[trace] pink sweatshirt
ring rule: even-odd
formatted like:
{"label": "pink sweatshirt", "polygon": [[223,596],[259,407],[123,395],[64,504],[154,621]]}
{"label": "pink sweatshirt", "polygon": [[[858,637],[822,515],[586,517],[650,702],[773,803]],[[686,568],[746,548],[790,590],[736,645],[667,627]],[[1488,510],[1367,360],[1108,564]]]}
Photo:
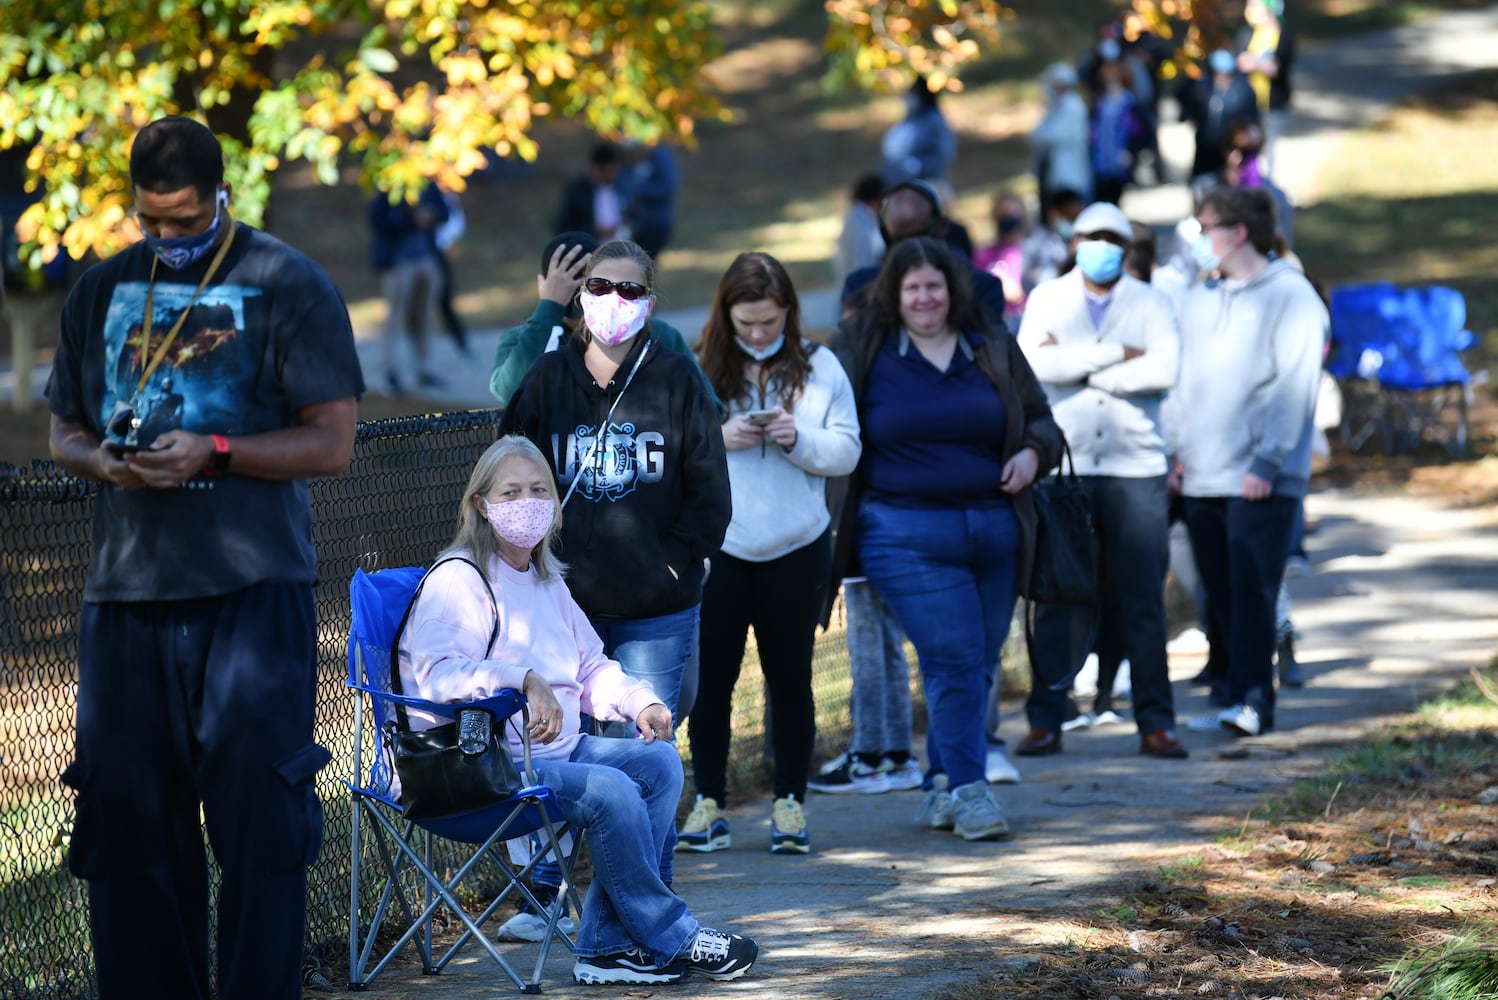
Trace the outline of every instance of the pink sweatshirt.
{"label": "pink sweatshirt", "polygon": [[[487,568],[501,622],[492,652],[485,658],[495,615],[483,582],[470,564],[450,560],[432,571],[410,616],[399,655],[403,693],[431,701],[446,702],[485,697],[505,688],[522,689],[527,670],[534,670],[549,683],[564,712],[563,735],[549,744],[533,746],[533,757],[568,760],[580,738],[580,711],[607,721],[632,721],[649,705],[661,702],[648,682],[629,679],[616,661],[604,656],[601,640],[561,580],[541,582],[533,569],[518,572],[495,555]],[[504,723],[513,756],[520,758],[519,713]],[[411,712],[412,728],[427,728],[452,720]]]}

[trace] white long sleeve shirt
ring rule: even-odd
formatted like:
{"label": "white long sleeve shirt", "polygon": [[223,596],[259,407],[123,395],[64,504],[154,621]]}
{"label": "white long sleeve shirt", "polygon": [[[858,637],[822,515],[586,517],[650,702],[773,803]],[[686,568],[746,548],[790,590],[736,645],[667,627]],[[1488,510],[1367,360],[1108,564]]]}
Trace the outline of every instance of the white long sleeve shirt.
{"label": "white long sleeve shirt", "polygon": [[[791,410],[797,431],[796,445],[788,451],[773,442],[726,452],[733,512],[722,548],[730,556],[752,562],[764,562],[780,557],[814,542],[831,523],[825,493],[825,479],[850,474],[856,467],[861,454],[860,427],[851,385],[840,363],[829,349],[820,346],[810,354],[811,371]],[[762,401],[757,394],[729,401],[729,415],[748,410],[785,405],[773,383]]]}
{"label": "white long sleeve shirt", "polygon": [[[1055,420],[1065,434],[1079,474],[1137,478],[1165,475],[1167,468],[1165,443],[1160,423],[1160,398],[1174,386],[1180,364],[1180,334],[1169,300],[1148,285],[1126,274],[1114,285],[1101,323],[1094,322],[1087,304],[1087,290],[1080,271],[1076,269],[1036,287],[1027,302],[1017,341],[1045,390]],[[1125,360],[1126,346],[1144,351],[1140,356]]]}

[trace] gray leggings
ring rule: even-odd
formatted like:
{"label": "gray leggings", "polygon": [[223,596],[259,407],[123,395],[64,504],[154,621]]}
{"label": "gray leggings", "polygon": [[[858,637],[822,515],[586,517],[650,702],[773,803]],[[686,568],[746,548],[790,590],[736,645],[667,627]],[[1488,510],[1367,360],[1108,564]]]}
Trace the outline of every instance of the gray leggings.
{"label": "gray leggings", "polygon": [[850,697],[853,731],[849,747],[850,752],[871,754],[913,750],[913,718],[909,682],[909,666],[903,651],[903,632],[896,618],[872,585],[863,579],[843,581],[843,595],[847,620],[847,643],[851,665],[852,688]]}

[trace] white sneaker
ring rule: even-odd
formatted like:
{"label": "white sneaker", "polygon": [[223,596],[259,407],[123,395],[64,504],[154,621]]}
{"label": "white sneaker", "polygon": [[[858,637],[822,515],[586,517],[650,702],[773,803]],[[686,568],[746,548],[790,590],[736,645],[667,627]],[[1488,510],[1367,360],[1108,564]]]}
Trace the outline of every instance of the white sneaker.
{"label": "white sneaker", "polygon": [[919,764],[912,756],[898,765],[886,758],[881,764],[881,770],[885,775],[888,789],[894,791],[911,790],[920,788],[923,782],[923,774]]}
{"label": "white sneaker", "polygon": [[1224,729],[1241,736],[1258,736],[1262,730],[1261,718],[1259,712],[1247,704],[1234,706],[1223,711],[1219,717],[1219,724]]}
{"label": "white sneaker", "polygon": [[953,825],[954,833],[966,840],[983,840],[1004,838],[1009,835],[1010,829],[999,805],[985,782],[973,782],[956,789],[951,795],[954,804]]}
{"label": "white sneaker", "polygon": [[1089,653],[1079,671],[1073,679],[1072,692],[1076,697],[1084,699],[1089,698],[1097,692],[1099,671],[1097,653]]}
{"label": "white sneaker", "polygon": [[1190,731],[1199,732],[1221,731],[1221,724],[1222,712],[1214,712],[1209,714],[1193,717],[1185,723],[1185,728]]}
{"label": "white sneaker", "polygon": [[1110,709],[1099,714],[1093,718],[1092,723],[1094,726],[1115,725],[1124,723],[1126,719]]}
{"label": "white sneaker", "polygon": [[990,747],[986,753],[985,775],[987,782],[997,784],[1018,784],[1021,780],[1020,773],[1008,759],[1002,747]]}
{"label": "white sneaker", "polygon": [[1132,695],[1132,686],[1131,663],[1126,657],[1120,663],[1115,678],[1112,693],[1113,698],[1120,700],[1129,700]]}
{"label": "white sneaker", "polygon": [[956,804],[951,792],[940,787],[928,792],[914,820],[917,824],[934,829],[949,829],[953,827]]}
{"label": "white sneaker", "polygon": [[[527,909],[517,913],[504,923],[496,933],[496,940],[514,942],[541,942],[545,936],[548,918]],[[558,921],[557,929],[569,935],[576,934],[576,922],[568,916],[564,916]]]}
{"label": "white sneaker", "polygon": [[1075,730],[1088,728],[1095,724],[1097,718],[1091,713],[1082,713],[1072,719],[1061,723],[1060,728],[1062,732],[1070,732]]}
{"label": "white sneaker", "polygon": [[1204,655],[1211,650],[1205,634],[1200,628],[1192,627],[1184,630],[1174,638],[1167,642],[1166,647],[1168,655]]}

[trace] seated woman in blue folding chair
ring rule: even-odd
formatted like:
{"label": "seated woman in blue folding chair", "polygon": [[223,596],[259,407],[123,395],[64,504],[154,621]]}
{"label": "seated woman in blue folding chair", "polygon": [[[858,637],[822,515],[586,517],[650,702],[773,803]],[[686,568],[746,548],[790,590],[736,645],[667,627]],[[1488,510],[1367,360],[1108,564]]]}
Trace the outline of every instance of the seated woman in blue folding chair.
{"label": "seated woman in blue folding chair", "polygon": [[[550,548],[562,514],[553,477],[538,448],[524,437],[506,436],[489,447],[477,461],[462,500],[455,540],[442,555],[467,557],[475,566],[453,558],[434,568],[411,613],[398,656],[404,692],[437,702],[468,700],[506,688],[520,689],[528,700],[533,763],[539,780],[554,791],[566,820],[584,829],[594,869],[576,938],[574,977],[581,984],[674,982],[691,972],[717,980],[736,979],[748,970],[759,952],[753,940],[700,926],[686,905],[658,876],[658,862],[680,798],[684,778],[679,753],[670,742],[674,720],[649,683],[630,679],[602,650],[602,642],[562,581],[565,568]],[[582,735],[580,711],[599,719],[635,723],[641,738],[630,740]],[[519,716],[513,716],[507,734],[513,755],[522,756]],[[451,721],[410,713],[413,728]],[[498,633],[490,647],[498,608]]]}

